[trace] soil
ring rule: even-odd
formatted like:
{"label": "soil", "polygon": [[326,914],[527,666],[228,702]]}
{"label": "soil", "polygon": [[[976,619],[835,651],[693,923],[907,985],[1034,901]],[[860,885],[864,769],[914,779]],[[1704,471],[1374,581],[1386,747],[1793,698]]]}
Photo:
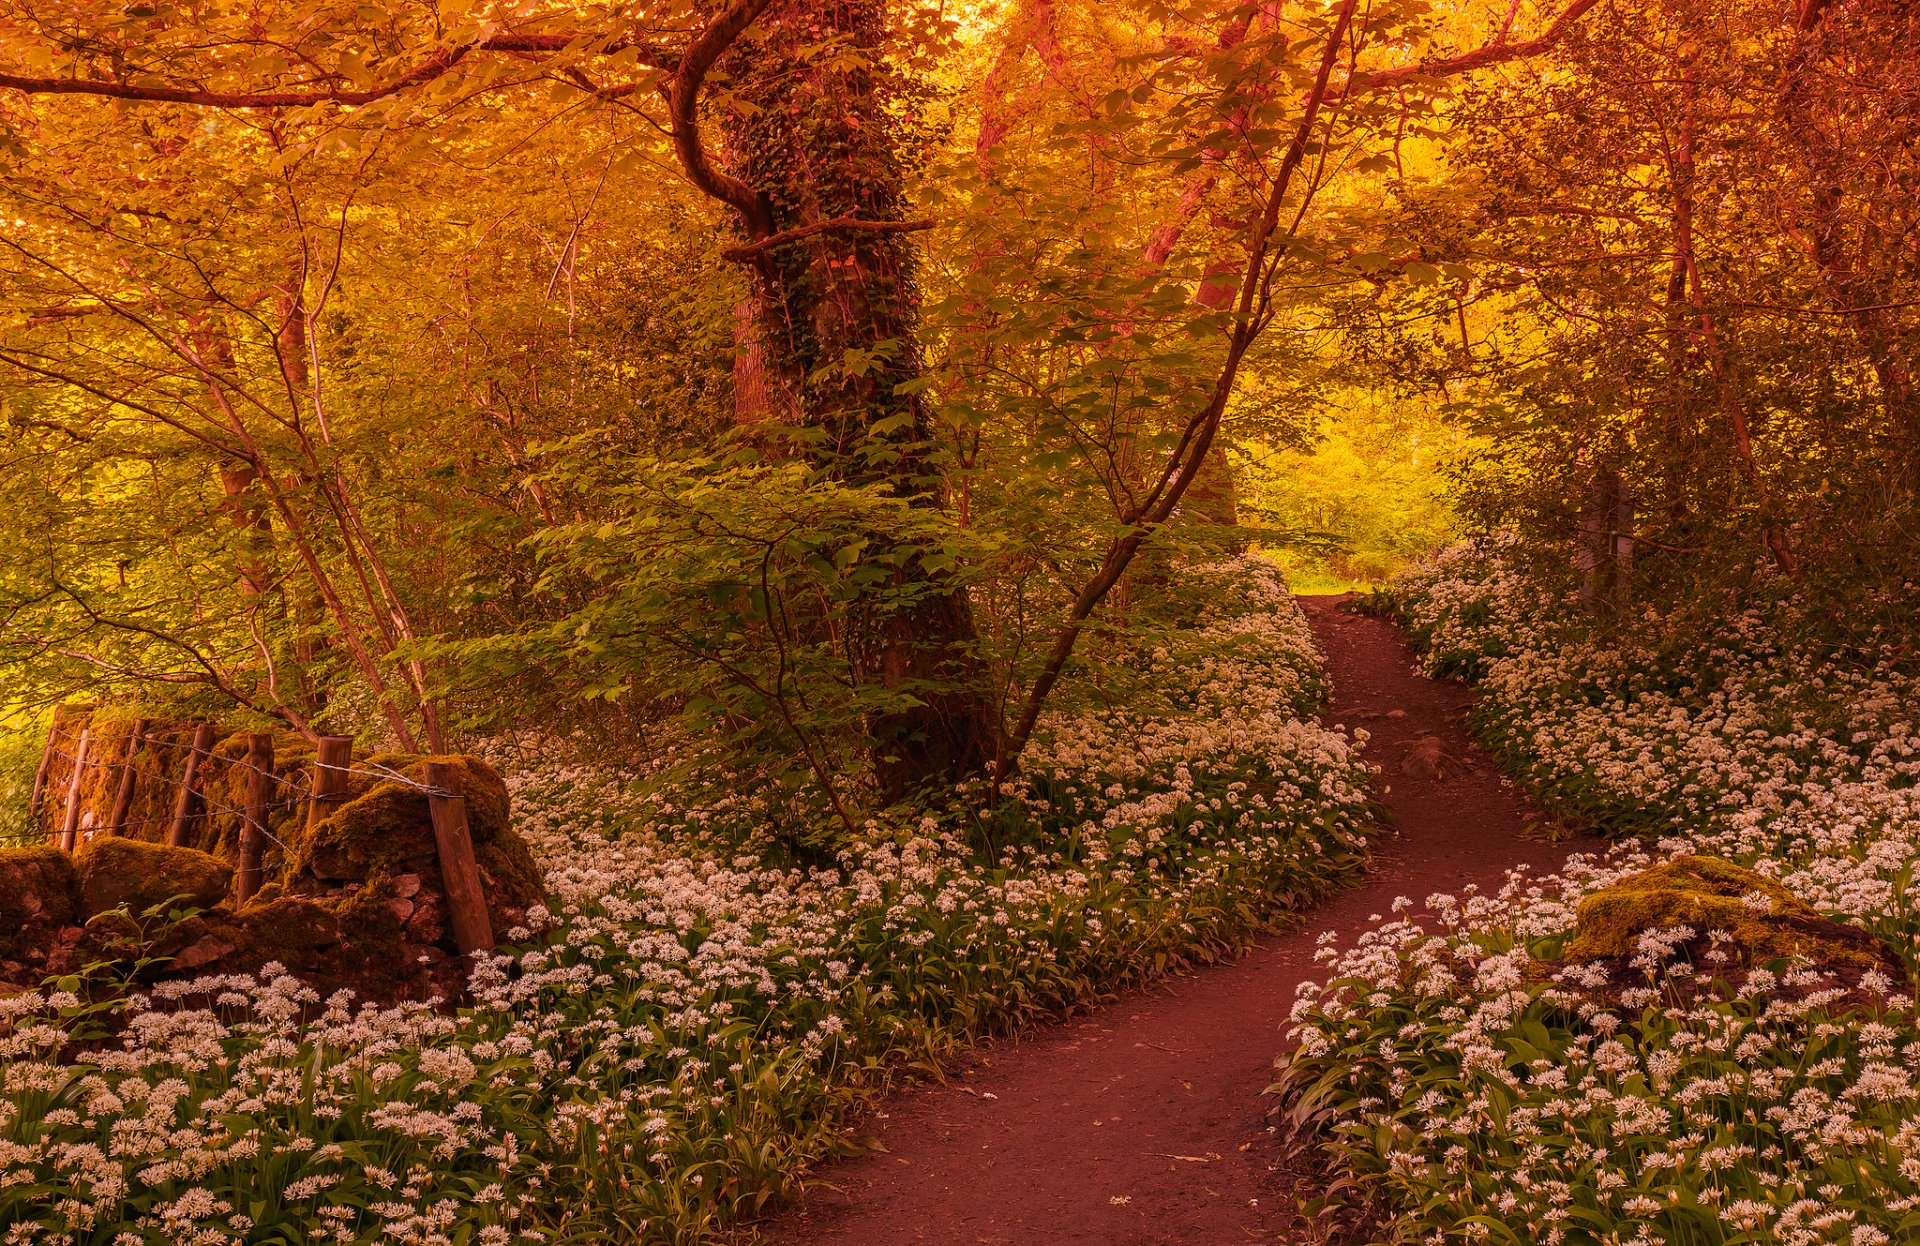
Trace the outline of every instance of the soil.
{"label": "soil", "polygon": [[1309,912],[1293,930],[1265,936],[1236,961],[1165,979],[1078,1018],[1010,1040],[983,1044],[942,1085],[908,1090],[887,1099],[866,1123],[876,1149],[818,1169],[804,1197],[759,1227],[776,1246],[840,1243],[952,1246],[1204,1246],[1304,1240],[1298,1204],[1317,1192],[1268,1132],[1266,1089],[1298,983],[1316,977],[1316,936],[1331,929],[1347,945],[1401,895],[1420,903],[1432,893],[1496,887],[1513,867],[1549,872],[1594,841],[1549,842],[1532,829],[1542,821],[1466,735],[1468,689],[1419,677],[1401,635],[1391,623],[1346,611],[1344,597],[1301,598],[1327,663],[1335,694],[1325,721],[1371,732],[1368,756],[1381,770],[1379,795],[1398,825],[1378,838],[1368,877]]}

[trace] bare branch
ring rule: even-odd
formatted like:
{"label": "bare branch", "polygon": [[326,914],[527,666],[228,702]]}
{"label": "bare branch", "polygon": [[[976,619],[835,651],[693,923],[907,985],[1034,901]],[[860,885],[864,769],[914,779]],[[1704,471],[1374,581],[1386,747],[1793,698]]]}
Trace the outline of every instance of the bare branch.
{"label": "bare branch", "polygon": [[1573,0],[1566,9],[1537,37],[1517,43],[1507,43],[1505,27],[1493,42],[1463,54],[1375,72],[1363,71],[1328,97],[1332,102],[1418,78],[1444,77],[1539,54],[1553,47],[1575,23],[1597,4],[1599,0]]}
{"label": "bare branch", "polygon": [[856,231],[883,233],[898,233],[917,232],[932,229],[936,223],[930,220],[908,221],[880,221],[860,219],[850,215],[844,215],[811,224],[781,231],[750,244],[723,250],[722,257],[733,262],[746,262],[770,250],[823,232]]}
{"label": "bare branch", "polygon": [[145,102],[160,102],[233,109],[280,109],[306,107],[326,103],[355,106],[377,102],[405,89],[443,76],[475,52],[518,53],[557,53],[577,45],[589,46],[603,56],[636,49],[642,62],[659,68],[673,65],[672,54],[651,45],[625,40],[596,45],[578,33],[543,35],[499,35],[467,45],[442,49],[409,71],[375,86],[349,91],[328,84],[282,91],[227,92],[187,87],[140,85],[115,80],[60,77],[32,77],[0,73],[0,87],[29,94],[82,95]]}
{"label": "bare branch", "polygon": [[689,180],[706,195],[734,207],[743,216],[749,237],[759,240],[773,233],[772,215],[763,195],[746,184],[715,168],[702,142],[698,125],[698,98],[708,72],[773,0],[740,0],[715,19],[689,47],[672,75],[667,91],[673,148]]}

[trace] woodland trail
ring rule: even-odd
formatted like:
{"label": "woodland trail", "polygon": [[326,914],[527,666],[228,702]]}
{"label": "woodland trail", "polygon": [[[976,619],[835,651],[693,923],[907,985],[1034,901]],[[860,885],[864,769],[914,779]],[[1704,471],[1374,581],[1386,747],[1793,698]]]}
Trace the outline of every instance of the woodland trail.
{"label": "woodland trail", "polygon": [[[887,1148],[825,1166],[799,1203],[759,1227],[774,1246],[929,1244],[933,1246],[1213,1246],[1294,1240],[1296,1194],[1264,1121],[1273,1062],[1298,983],[1316,976],[1316,936],[1330,929],[1348,943],[1402,894],[1419,904],[1431,893],[1498,885],[1512,866],[1554,870],[1580,842],[1552,844],[1522,836],[1534,814],[1466,735],[1467,689],[1420,677],[1398,630],[1388,622],[1344,611],[1344,597],[1301,598],[1328,665],[1335,692],[1327,721],[1366,729],[1399,830],[1376,841],[1374,867],[1363,880],[1316,907],[1292,930],[1263,937],[1240,959],[1160,981],[1070,1021],[1012,1040],[983,1044],[944,1086],[914,1088],[884,1101],[865,1126]],[[1402,773],[1403,759],[1429,737],[1470,769],[1440,781]]]}

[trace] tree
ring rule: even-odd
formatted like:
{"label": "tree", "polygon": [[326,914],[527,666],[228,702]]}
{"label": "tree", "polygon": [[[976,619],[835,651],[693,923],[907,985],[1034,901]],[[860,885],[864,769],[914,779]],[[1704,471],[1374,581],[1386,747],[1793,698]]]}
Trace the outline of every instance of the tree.
{"label": "tree", "polygon": [[1584,28],[1560,45],[1538,75],[1469,94],[1460,110],[1452,185],[1404,202],[1441,257],[1473,265],[1483,336],[1463,353],[1444,317],[1419,322],[1437,376],[1477,386],[1493,446],[1472,478],[1479,511],[1563,540],[1577,528],[1594,480],[1619,472],[1638,499],[1642,539],[1666,566],[1693,561],[1705,575],[1758,554],[1777,575],[1803,575],[1808,561],[1848,568],[1870,548],[1891,549],[1913,504],[1911,396],[1902,361],[1911,353],[1914,265],[1888,242],[1911,216],[1912,147],[1904,141],[1913,95],[1911,15],[1894,6],[1868,3],[1838,7],[1615,5],[1612,22]]}
{"label": "tree", "polygon": [[[1333,241],[1372,233],[1360,213],[1316,211],[1324,190],[1450,75],[1535,55],[1564,35],[1595,0],[1540,18],[1533,39],[1514,38],[1516,6],[1480,46],[1456,53],[1419,5],[1334,3],[1289,14],[1235,4],[1143,12],[1128,56],[1096,73],[1068,67],[1094,52],[1055,38],[1045,4],[1016,11],[1020,48],[1038,48],[1092,155],[1096,208],[1111,218],[1131,176],[1148,178],[1157,214],[1137,243],[1123,230],[1069,254],[1055,237],[1040,244],[1081,279],[1117,247],[1137,247],[1124,272],[1109,269],[1090,303],[1055,307],[1088,349],[1052,350],[1047,316],[1008,316],[1003,291],[986,290],[983,317],[939,323],[940,370],[926,373],[915,236],[934,222],[907,219],[908,183],[925,154],[930,95],[907,63],[947,49],[951,28],[926,11],[863,0],[809,6],[736,3],[553,10],[204,7],[186,21],[157,10],[83,10],[56,31],[29,12],[8,19],[14,62],[0,68],[0,85],[44,108],[116,107],[136,128],[152,110],[212,109],[221,135],[268,135],[278,168],[337,152],[366,153],[361,166],[336,169],[329,201],[343,225],[425,151],[452,154],[488,117],[477,105],[517,108],[536,131],[577,115],[642,117],[661,137],[631,128],[628,149],[641,161],[669,155],[690,187],[724,209],[736,237],[720,256],[745,270],[745,321],[736,358],[736,410],[781,417],[747,431],[764,456],[792,455],[824,480],[970,520],[979,420],[936,418],[930,394],[948,411],[988,412],[1012,356],[1067,365],[1036,388],[1045,413],[1021,434],[1046,440],[1065,411],[1080,463],[1095,462],[1113,514],[1081,528],[1097,544],[1062,567],[1070,596],[1003,734],[989,695],[971,608],[943,541],[920,536],[874,593],[892,602],[843,636],[833,616],[803,622],[848,652],[852,677],[891,694],[867,724],[873,772],[883,795],[975,773],[989,758],[1006,778],[1087,628],[1136,557],[1175,517],[1217,452],[1221,424],[1274,323],[1306,313],[1315,287],[1370,280],[1369,250]],[[316,366],[299,375],[295,339],[313,357],[332,280],[282,256],[222,305],[248,310],[279,289],[274,318],[256,314],[234,364],[182,334],[203,404],[243,441],[252,426],[228,417],[243,363],[287,392],[252,400],[303,465],[291,483],[263,447],[215,447],[253,470],[232,534],[257,534],[263,513],[337,627],[343,650],[403,738],[410,728],[385,682],[400,677],[431,737],[437,689],[425,640],[331,440]],[[517,465],[538,452],[485,392],[472,400],[491,420],[489,448]],[[1023,222],[1015,219],[1002,240],[981,239],[972,272],[1004,276]],[[562,247],[554,272],[571,274],[597,185]],[[990,119],[972,153],[976,176],[1002,166]],[[519,472],[549,525],[559,482]],[[333,535],[316,542],[290,483],[301,486]],[[1079,420],[1125,389],[1117,419]],[[1133,79],[1096,97],[1083,89],[1100,75]],[[103,410],[126,410],[126,393],[95,392]],[[333,581],[343,572],[362,600],[354,606]]]}

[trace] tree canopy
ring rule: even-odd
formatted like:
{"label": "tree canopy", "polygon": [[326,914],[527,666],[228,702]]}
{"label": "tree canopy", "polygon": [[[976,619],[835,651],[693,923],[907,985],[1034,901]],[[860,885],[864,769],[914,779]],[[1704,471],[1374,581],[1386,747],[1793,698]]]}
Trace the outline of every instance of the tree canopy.
{"label": "tree canopy", "polygon": [[488,4],[130,4],[0,4],[0,476],[9,551],[0,572],[0,659],[16,706],[82,699],[268,719],[309,734],[352,723],[437,752],[464,730],[566,717],[643,751],[662,733],[692,733],[730,756],[774,757],[841,822],[926,785],[1009,777],[1047,704],[1101,679],[1073,662],[1087,630],[1146,626],[1156,601],[1179,601],[1182,553],[1258,542],[1309,550],[1361,541],[1390,560],[1452,523],[1426,482],[1443,469],[1466,521],[1527,528],[1571,549],[1625,524],[1649,576],[1854,574],[1862,559],[1911,577],[1920,430],[1914,399],[1916,12],[1897,0],[1814,3],[1149,2]]}

